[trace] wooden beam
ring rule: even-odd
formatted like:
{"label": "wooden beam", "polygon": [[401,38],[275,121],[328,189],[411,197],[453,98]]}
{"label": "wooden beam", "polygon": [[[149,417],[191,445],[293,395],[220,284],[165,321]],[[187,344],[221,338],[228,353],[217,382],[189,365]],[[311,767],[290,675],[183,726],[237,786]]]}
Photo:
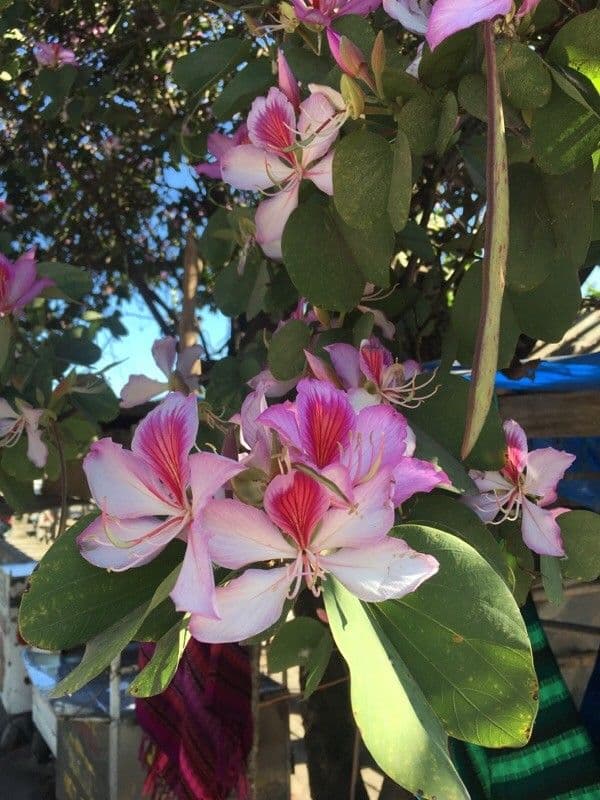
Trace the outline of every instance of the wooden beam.
{"label": "wooden beam", "polygon": [[596,390],[589,391],[529,393],[500,395],[499,400],[500,413],[503,419],[515,419],[525,430],[528,436],[544,438],[555,437],[577,437],[600,436],[600,392]]}

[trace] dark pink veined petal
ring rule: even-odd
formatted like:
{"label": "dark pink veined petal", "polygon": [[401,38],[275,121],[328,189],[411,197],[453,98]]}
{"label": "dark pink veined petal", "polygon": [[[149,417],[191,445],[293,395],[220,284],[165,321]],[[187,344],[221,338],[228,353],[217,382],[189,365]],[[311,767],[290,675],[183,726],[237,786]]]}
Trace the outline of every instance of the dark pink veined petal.
{"label": "dark pink veined petal", "polygon": [[164,337],[154,342],[151,350],[154,361],[168,380],[175,366],[177,354],[177,341],[175,337]]}
{"label": "dark pink veined petal", "polygon": [[216,643],[239,642],[254,636],[271,627],[281,616],[291,582],[287,566],[268,570],[249,569],[223,587],[216,587],[216,604],[219,620],[211,619],[193,613],[190,620],[189,629],[192,636],[201,642]]}
{"label": "dark pink veined petal", "polygon": [[183,507],[187,505],[186,492],[190,477],[189,453],[195,442],[198,429],[198,420],[197,401],[194,395],[185,396],[179,393],[172,393],[140,422],[135,432],[132,443],[132,452],[144,459],[150,469],[154,471],[163,486],[166,495],[173,503]]}
{"label": "dark pink veined petal", "polygon": [[279,87],[296,110],[300,107],[300,95],[298,82],[294,75],[282,50],[278,47],[277,56],[278,80]]}
{"label": "dark pink veined petal", "polygon": [[194,517],[218,491],[234,477],[242,472],[245,468],[244,464],[226,457],[210,452],[201,452],[193,454],[189,457],[190,473],[190,486],[192,494],[192,512]]}
{"label": "dark pink veined petal", "polygon": [[502,472],[512,483],[517,484],[520,476],[524,471],[527,464],[528,452],[527,438],[525,433],[519,424],[513,420],[506,420],[503,426],[507,447],[506,462]]}
{"label": "dark pink veined petal", "polygon": [[206,617],[218,619],[213,569],[208,549],[207,536],[201,525],[196,521],[190,527],[187,534],[187,544],[182,566],[170,596],[178,611],[188,612],[200,614]]}
{"label": "dark pink veined petal", "polygon": [[352,594],[367,602],[378,602],[401,597],[416,590],[423,582],[437,573],[440,565],[434,557],[412,550],[404,540],[391,537],[387,537],[364,548],[343,548],[333,554],[319,558],[320,565],[328,572],[332,573]]}
{"label": "dark pink veined petal", "polygon": [[92,496],[99,507],[110,516],[124,519],[138,517],[181,515],[181,507],[168,496],[155,471],[150,468],[145,460],[106,438],[93,443],[83,463],[83,468],[86,475]]}
{"label": "dark pink veined petal", "polygon": [[275,153],[290,163],[294,163],[294,158],[290,150],[295,146],[296,134],[296,116],[293,104],[279,88],[271,87],[266,97],[255,98],[247,119],[248,135],[251,143],[260,149]]}
{"label": "dark pink veined petal", "polygon": [[542,508],[525,498],[522,505],[522,520],[521,529],[524,542],[532,551],[541,555],[558,556],[564,556],[565,554],[560,528],[550,510]]}
{"label": "dark pink veined petal", "polygon": [[359,362],[361,371],[366,378],[378,386],[382,384],[384,370],[393,363],[393,358],[390,352],[385,348],[381,344],[377,339],[371,338],[370,340],[362,342],[359,351]]}
{"label": "dark pink veined petal", "polygon": [[303,451],[313,464],[320,468],[339,461],[342,450],[348,445],[350,432],[355,424],[355,413],[350,404],[347,395],[342,391],[326,383],[310,379],[304,379],[298,383],[296,406],[299,432]]}
{"label": "dark pink veined petal", "polygon": [[457,31],[469,28],[479,22],[493,19],[498,16],[506,16],[511,9],[514,0],[435,0],[429,20],[426,37],[429,45],[433,51],[440,43]]}
{"label": "dark pink veined petal", "polygon": [[435,488],[442,485],[451,486],[451,481],[444,471],[429,462],[414,458],[402,458],[396,466],[393,473],[395,484],[393,497],[395,506],[399,506],[416,493],[429,493]]}
{"label": "dark pink veined petal", "polygon": [[306,548],[317,525],[322,518],[330,504],[328,493],[324,487],[311,477],[301,472],[293,471],[285,475],[276,476],[270,483],[264,495],[264,508],[270,519],[282,530],[291,536],[301,549]]}

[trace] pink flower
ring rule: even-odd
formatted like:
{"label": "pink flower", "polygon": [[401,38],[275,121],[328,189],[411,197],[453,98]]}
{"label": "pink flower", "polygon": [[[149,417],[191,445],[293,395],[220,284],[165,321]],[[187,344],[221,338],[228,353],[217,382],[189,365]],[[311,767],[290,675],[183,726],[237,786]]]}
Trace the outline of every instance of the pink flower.
{"label": "pink flower", "polygon": [[130,408],[147,402],[163,392],[178,389],[182,381],[192,393],[198,388],[198,374],[197,367],[201,352],[201,347],[197,345],[183,349],[182,353],[177,354],[177,340],[173,337],[166,337],[155,341],[152,347],[152,354],[157,365],[166,377],[165,381],[155,380],[139,374],[131,375],[127,383],[121,391],[121,408]]}
{"label": "pink flower", "polygon": [[75,53],[71,50],[63,47],[59,43],[41,42],[37,42],[34,46],[34,55],[39,65],[43,67],[56,68],[65,65],[77,66],[77,61]]}
{"label": "pink flower", "polygon": [[188,541],[183,564],[171,596],[177,607],[215,617],[213,573],[207,551],[206,536],[202,527],[202,510],[210,498],[226,483],[245,468],[239,463],[212,453],[189,453],[195,444],[198,427],[197,398],[174,393],[143,419],[136,429],[130,451],[108,438],[94,443],[84,461],[84,468],[93,497],[102,512],[78,537],[78,544],[83,557],[96,566],[121,571],[147,563],[157,556],[172,539],[178,537]]}
{"label": "pink flower", "polygon": [[373,336],[370,340],[363,340],[358,350],[353,346],[341,343],[331,345],[325,348],[329,354],[334,369],[310,353],[306,354],[311,369],[316,376],[342,386],[347,389],[353,404],[357,408],[381,402],[385,402],[410,408],[415,408],[434,393],[419,396],[418,392],[433,380],[433,376],[418,387],[416,385],[416,377],[421,374],[420,364],[413,360],[395,363],[392,354]]}
{"label": "pink flower", "polygon": [[18,313],[47,287],[55,284],[50,278],[38,278],[35,262],[35,247],[12,262],[0,253],[0,316]]}
{"label": "pink flower", "polygon": [[350,591],[364,601],[375,602],[401,597],[415,590],[438,570],[436,558],[413,551],[403,540],[387,536],[394,523],[389,476],[381,472],[357,491],[355,506],[351,509],[330,508],[329,494],[316,480],[300,472],[292,471],[274,478],[267,488],[264,499],[265,512],[235,500],[216,500],[208,504],[204,513],[204,524],[209,537],[210,556],[216,563],[230,569],[239,570],[251,564],[282,564],[268,569],[246,569],[243,574],[216,590],[216,607],[220,617],[217,621],[192,613],[189,629],[194,638],[207,642],[225,642],[240,641],[260,633],[276,622],[281,616],[286,599],[295,597],[304,582],[317,597],[328,574],[332,574]]}
{"label": "pink flower", "polygon": [[291,379],[286,381],[282,381],[275,378],[269,369],[265,369],[248,381],[248,385],[254,390],[262,390],[267,398],[276,398],[281,397],[289,393],[298,384],[298,378]]}
{"label": "pink flower", "polygon": [[485,522],[501,522],[507,519],[516,519],[522,514],[521,528],[524,542],[533,551],[541,555],[560,556],[565,555],[560,531],[553,512],[545,508],[557,499],[557,485],[570,465],[575,461],[575,455],[552,448],[545,448],[528,452],[526,433],[513,419],[503,423],[507,446],[505,466],[499,471],[484,471],[470,470],[470,475],[480,491],[481,495],[464,500]]}
{"label": "pink flower", "polygon": [[221,162],[223,179],[235,188],[243,190],[262,191],[276,187],[277,191],[258,205],[255,218],[256,240],[267,256],[278,260],[282,257],[281,239],[285,225],[292,211],[297,207],[300,184],[303,179],[311,180],[320,189],[329,195],[333,195],[332,172],[333,155],[331,148],[338,134],[342,113],[325,94],[318,91],[312,94],[300,104],[298,116],[293,104],[281,89],[272,87],[266,97],[257,98],[253,103],[247,120],[250,143],[232,148],[226,153]]}
{"label": "pink flower", "polygon": [[231,136],[229,136],[216,131],[208,135],[207,144],[207,148],[210,155],[214,156],[215,161],[200,163],[194,167],[196,173],[214,179],[222,179],[221,162],[223,158],[232,148],[242,144],[248,143],[247,126],[243,122]]}
{"label": "pink flower", "polygon": [[32,408],[29,404],[22,400],[16,399],[15,404],[18,410],[16,412],[5,399],[0,398],[0,447],[10,447],[16,444],[25,430],[28,440],[27,455],[29,459],[36,467],[41,468],[45,466],[48,454],[47,445],[43,442],[39,427],[40,419],[44,413],[44,410]]}
{"label": "pink flower", "polygon": [[347,15],[367,16],[381,5],[381,0],[292,0],[296,15],[299,20],[306,23],[327,27],[337,18]]}
{"label": "pink flower", "polygon": [[278,86],[292,104],[297,111],[300,106],[300,96],[299,85],[282,50],[278,49],[277,57],[278,77]]}
{"label": "pink flower", "polygon": [[394,482],[393,495],[395,504],[399,505],[417,492],[429,492],[438,485],[451,483],[446,474],[431,464],[412,457],[415,447],[414,435],[404,417],[389,406],[380,405],[363,408],[357,413],[351,405],[346,393],[323,381],[304,379],[298,385],[297,401],[272,406],[258,417],[259,422],[276,431],[283,445],[288,448],[291,464],[306,464],[334,483],[349,503],[355,502],[356,487],[369,481],[381,471],[389,471]]}
{"label": "pink flower", "polygon": [[271,470],[271,438],[269,433],[258,421],[259,417],[267,408],[266,396],[264,386],[259,384],[258,388],[247,396],[242,404],[240,413],[234,416],[230,421],[240,425],[240,443],[247,452],[240,457],[245,466],[252,466],[270,475]]}
{"label": "pink flower", "polygon": [[431,0],[383,0],[383,7],[388,15],[399,22],[407,30],[413,33],[423,35],[427,32],[428,23],[432,8],[432,4]]}
{"label": "pink flower", "polygon": [[13,222],[13,214],[14,206],[3,199],[0,199],[0,217],[4,222],[11,223]]}

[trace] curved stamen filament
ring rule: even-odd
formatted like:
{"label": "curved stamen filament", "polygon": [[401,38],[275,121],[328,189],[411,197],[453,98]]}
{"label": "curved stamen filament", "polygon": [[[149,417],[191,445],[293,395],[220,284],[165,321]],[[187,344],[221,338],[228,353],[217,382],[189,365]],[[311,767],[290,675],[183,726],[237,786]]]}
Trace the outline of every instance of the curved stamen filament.
{"label": "curved stamen filament", "polygon": [[4,436],[0,437],[0,447],[6,447],[8,448],[14,446],[20,438],[25,425],[24,417],[20,417],[15,419],[13,424],[8,429]]}

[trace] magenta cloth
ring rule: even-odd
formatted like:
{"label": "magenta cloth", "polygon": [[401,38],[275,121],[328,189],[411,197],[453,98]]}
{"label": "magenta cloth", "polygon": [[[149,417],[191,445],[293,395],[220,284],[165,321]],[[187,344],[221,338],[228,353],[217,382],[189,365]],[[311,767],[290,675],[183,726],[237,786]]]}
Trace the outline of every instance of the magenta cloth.
{"label": "magenta cloth", "polygon": [[[237,644],[205,645],[192,639],[187,646],[171,684],[161,695],[136,700],[137,719],[144,733],[140,757],[148,773],[143,792],[154,800],[225,800],[235,791],[239,800],[246,800],[248,793],[246,762],[252,745],[253,731],[251,704],[251,669],[247,652]],[[139,660],[141,668],[149,661],[154,650],[154,644],[140,644]]]}

